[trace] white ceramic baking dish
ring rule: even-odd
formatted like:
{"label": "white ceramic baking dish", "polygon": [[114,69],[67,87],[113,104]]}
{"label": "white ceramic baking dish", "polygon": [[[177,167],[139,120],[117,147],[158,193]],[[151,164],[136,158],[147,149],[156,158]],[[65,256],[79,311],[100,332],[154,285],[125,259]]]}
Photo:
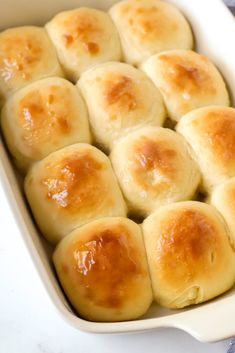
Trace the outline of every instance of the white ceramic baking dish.
{"label": "white ceramic baking dish", "polygon": [[[235,289],[207,303],[184,310],[172,311],[153,305],[145,316],[138,320],[118,323],[98,323],[86,321],[76,316],[65,298],[57,281],[50,259],[51,250],[46,243],[39,235],[28,210],[22,192],[21,184],[18,178],[3,144],[0,139],[0,180],[3,185],[10,204],[17,220],[20,231],[42,280],[52,301],[64,319],[76,328],[90,332],[103,333],[128,332],[141,331],[163,327],[176,327],[186,331],[196,338],[201,341],[215,341],[235,335]],[[193,1],[185,0],[172,0],[171,2],[180,8],[190,21],[196,38],[196,48],[199,52],[209,56],[217,65],[223,74],[230,88],[231,94],[235,102],[235,20],[221,0],[206,1],[202,0]],[[0,2],[0,25],[1,29],[9,27],[27,24],[43,24],[59,11],[83,5],[106,9],[117,1],[106,0],[9,0]]]}

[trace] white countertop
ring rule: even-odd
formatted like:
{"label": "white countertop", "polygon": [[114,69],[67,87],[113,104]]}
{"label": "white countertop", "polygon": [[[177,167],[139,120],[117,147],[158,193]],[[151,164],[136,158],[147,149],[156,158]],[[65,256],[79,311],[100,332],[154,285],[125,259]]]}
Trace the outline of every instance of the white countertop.
{"label": "white countertop", "polygon": [[92,352],[101,353],[116,353],[120,352],[137,353],[200,353],[226,353],[229,340],[213,344],[201,344],[187,334],[175,329],[163,329],[148,333],[134,334],[105,335],[89,334],[78,331],[68,325],[59,315],[48,297],[28,254],[0,184],[0,279],[1,283],[0,296],[0,353],[88,353]]}

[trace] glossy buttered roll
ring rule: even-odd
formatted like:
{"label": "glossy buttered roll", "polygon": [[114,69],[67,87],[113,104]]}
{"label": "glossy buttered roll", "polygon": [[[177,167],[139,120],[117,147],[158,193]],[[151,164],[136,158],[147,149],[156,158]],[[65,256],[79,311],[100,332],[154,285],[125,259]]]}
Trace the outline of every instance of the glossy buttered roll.
{"label": "glossy buttered roll", "polygon": [[145,72],[153,81],[161,92],[163,96],[168,113],[171,119],[178,121],[185,114],[194,109],[210,105],[229,105],[229,95],[224,81],[220,73],[211,61],[206,57],[190,50],[172,50],[155,55],[149,58],[141,67]]}
{"label": "glossy buttered roll", "polygon": [[200,179],[200,174],[196,164],[191,157],[189,152],[189,148],[183,138],[172,130],[159,127],[147,127],[131,133],[116,143],[111,153],[110,158],[124,195],[128,203],[129,209],[131,213],[143,216],[146,216],[162,205],[177,201],[190,199],[194,194],[198,186]]}
{"label": "glossy buttered roll", "polygon": [[154,0],[129,0],[125,1],[120,1],[111,8],[109,12],[119,32],[121,40],[125,61],[132,64],[137,65],[139,64],[153,54],[166,50],[179,49],[191,49],[193,45],[193,39],[191,30],[187,21],[178,9],[172,5],[164,1]]}
{"label": "glossy buttered roll", "polygon": [[177,131],[184,136],[194,151],[195,157],[199,165],[203,178],[203,187],[205,191],[210,192],[214,186],[235,175],[235,108],[211,106],[195,110],[185,115],[181,120],[177,126]]}
{"label": "glossy buttered roll", "polygon": [[77,142],[91,143],[86,106],[84,102],[75,86],[65,79],[53,77],[37,81],[18,91],[12,95],[3,108],[2,113],[1,122],[4,135],[6,141],[9,149],[15,160],[18,167],[24,172],[32,162],[42,159],[50,153],[58,149]]}
{"label": "glossy buttered roll", "polygon": [[63,239],[57,247],[54,253],[53,258],[58,277],[67,296],[75,309],[83,318],[94,321],[118,321],[135,319],[142,315],[146,312],[152,301],[152,292],[148,270],[145,251],[141,231],[139,226],[131,220],[124,218],[115,218],[109,217],[92,222],[74,231]]}
{"label": "glossy buttered roll", "polygon": [[116,140],[131,131],[146,125],[162,125],[165,117],[165,110],[162,98],[157,89],[148,77],[141,71],[127,64],[121,63],[110,62],[94,67],[83,74],[78,82],[78,86],[87,104],[90,122],[95,139],[98,145],[108,151]]}
{"label": "glossy buttered roll", "polygon": [[204,203],[193,201],[187,201],[168,205],[161,208],[146,219],[143,224],[143,230],[152,285],[155,300],[162,305],[171,308],[182,308],[189,305],[201,303],[214,297],[219,295],[232,287],[235,281],[235,256],[229,241],[228,230],[225,225],[222,218],[216,210],[211,206]]}
{"label": "glossy buttered roll", "polygon": [[57,59],[56,52],[44,28],[29,26],[7,29],[0,33],[0,93],[3,98],[8,97],[10,93],[26,85],[31,82],[45,77],[54,76],[63,76],[62,71]]}
{"label": "glossy buttered roll", "polygon": [[235,177],[229,179],[215,188],[210,196],[209,200],[212,205],[217,208],[217,209],[221,214],[225,220],[230,231],[231,237],[231,241],[234,251],[235,249]]}
{"label": "glossy buttered roll", "polygon": [[29,171],[25,180],[25,193],[35,219],[37,224],[45,238],[52,243],[56,243],[75,228],[96,219],[106,216],[126,216],[126,207],[109,160],[107,156],[93,146],[81,143],[72,145],[59,150],[51,154],[44,159],[34,164]]}
{"label": "glossy buttered roll", "polygon": [[58,14],[46,25],[46,29],[54,45],[55,45],[60,62],[69,79],[76,82],[82,72],[83,72],[95,64],[112,60],[117,61],[121,60],[121,47],[117,31],[111,19],[108,14],[102,11],[90,8],[81,7],[77,9],[63,12]]}

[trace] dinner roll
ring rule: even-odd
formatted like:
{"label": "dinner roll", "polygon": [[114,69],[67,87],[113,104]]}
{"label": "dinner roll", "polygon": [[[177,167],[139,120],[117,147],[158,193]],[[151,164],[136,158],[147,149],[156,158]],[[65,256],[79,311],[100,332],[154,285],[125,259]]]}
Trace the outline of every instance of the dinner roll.
{"label": "dinner roll", "polygon": [[55,16],[46,26],[48,33],[56,48],[59,59],[63,68],[70,80],[75,81],[79,78],[80,74],[95,64],[105,62],[110,60],[119,61],[122,57],[120,43],[117,31],[108,14],[102,11],[90,8],[81,7],[77,9],[60,13]]}
{"label": "dinner roll", "polygon": [[220,73],[209,59],[195,52],[187,50],[174,50],[155,55],[151,57],[143,64],[142,68],[145,72],[154,82],[162,94],[170,117],[174,120],[179,121],[182,116],[192,110],[201,107],[211,105],[229,105],[229,96],[223,79]]}
{"label": "dinner roll", "polygon": [[193,39],[191,30],[189,25],[184,17],[177,8],[170,4],[163,1],[155,0],[129,0],[119,2],[112,7],[109,12],[119,32],[123,50],[125,61],[132,64],[137,65],[139,64],[153,54],[166,50],[175,49],[191,49],[193,45]]}
{"label": "dinner roll", "polygon": [[216,187],[212,194],[211,195],[210,200],[211,204],[215,206],[220,213],[221,213],[227,224],[230,231],[231,237],[231,241],[234,251],[235,249],[235,177],[234,177]]}
{"label": "dinner roll", "polygon": [[0,33],[0,95],[5,98],[9,96],[9,94],[33,81],[46,77],[53,76],[63,76],[60,66],[57,59],[56,52],[46,32],[43,28],[30,26],[25,26],[6,30]]}
{"label": "dinner roll", "polygon": [[193,304],[197,304],[210,299],[220,294],[229,289],[233,286],[235,279],[235,256],[229,241],[228,232],[223,220],[213,207],[204,203],[193,201],[189,201],[168,205],[161,208],[146,219],[143,224],[143,230],[152,285],[155,300],[162,305],[171,308],[181,308]]}
{"label": "dinner roll", "polygon": [[117,142],[112,151],[110,157],[121,187],[129,206],[130,212],[142,216],[146,216],[162,205],[177,201],[190,199],[194,195],[200,180],[200,175],[196,165],[189,153],[188,147],[183,138],[172,130],[159,127],[146,127],[130,134]]}
{"label": "dinner roll", "polygon": [[87,104],[89,113],[91,127],[97,143],[106,150],[110,149],[115,141],[120,137],[135,129],[145,125],[161,125],[165,117],[165,111],[162,98],[160,94],[151,81],[144,73],[127,64],[110,62],[95,67],[84,73],[78,82],[79,87]]}
{"label": "dinner roll", "polygon": [[25,193],[36,221],[43,235],[52,243],[56,243],[75,228],[96,219],[106,216],[126,216],[126,207],[120,190],[110,164],[108,157],[91,145],[81,143],[72,145],[59,150],[51,154],[44,159],[34,164],[29,171],[25,180]]}
{"label": "dinner roll", "polygon": [[85,142],[89,143],[91,140],[89,129],[86,107],[76,87],[63,78],[47,78],[33,83],[13,94],[7,102],[2,111],[2,126],[4,134],[9,150],[14,157],[19,168],[25,171],[32,162],[42,159],[50,153],[62,147],[78,142]]}
{"label": "dinner roll", "polygon": [[203,188],[207,191],[211,191],[212,187],[224,181],[230,177],[235,176],[235,108],[212,106],[198,109],[189,113],[182,118],[177,127],[177,131],[182,134],[191,146],[195,153],[196,158],[202,173],[203,179]]}
{"label": "dinner roll", "polygon": [[76,310],[83,318],[94,321],[114,321],[129,320],[137,318],[145,313],[152,301],[152,292],[148,270],[145,251],[141,231],[139,226],[131,220],[124,218],[114,218],[110,217],[97,220],[75,230],[61,241],[55,251],[53,257],[56,270],[61,284],[71,303]]}

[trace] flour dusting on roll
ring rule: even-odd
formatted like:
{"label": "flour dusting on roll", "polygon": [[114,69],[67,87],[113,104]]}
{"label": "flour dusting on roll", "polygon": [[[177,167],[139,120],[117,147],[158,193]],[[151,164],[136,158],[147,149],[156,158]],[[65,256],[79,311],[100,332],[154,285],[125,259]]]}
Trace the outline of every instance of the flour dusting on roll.
{"label": "flour dusting on roll", "polygon": [[220,73],[211,61],[206,57],[190,50],[172,50],[155,55],[151,57],[142,65],[142,69],[154,82],[162,94],[170,117],[175,121],[179,121],[183,115],[194,109],[210,105],[229,105],[229,95],[224,81]]}
{"label": "flour dusting on roll", "polygon": [[90,8],[81,7],[77,9],[63,12],[56,15],[46,26],[46,28],[53,43],[55,45],[60,62],[69,79],[75,82],[84,71],[96,64],[112,60],[117,61],[121,60],[121,48],[118,33],[111,19],[108,14],[102,11]]}
{"label": "flour dusting on roll", "polygon": [[25,193],[35,219],[42,233],[46,239],[55,244],[75,228],[99,218],[107,216],[126,216],[126,207],[120,190],[110,164],[108,157],[96,148],[90,145],[81,143],[69,146],[59,150],[51,154],[41,161],[34,164],[29,171],[25,180]]}
{"label": "flour dusting on roll", "polygon": [[78,86],[87,104],[90,122],[95,139],[97,144],[106,150],[111,149],[116,140],[128,133],[143,126],[152,125],[158,126],[163,124],[165,116],[165,110],[162,98],[158,90],[147,76],[141,71],[136,69],[130,65],[122,63],[109,62],[95,67],[84,73],[78,82]]}
{"label": "flour dusting on roll", "polygon": [[201,303],[221,294],[232,287],[235,281],[235,256],[229,241],[229,237],[228,230],[222,218],[214,207],[206,204],[194,201],[189,201],[168,205],[161,208],[146,219],[143,224],[143,230],[151,279],[155,300],[162,305],[171,308],[182,308],[189,305]]}
{"label": "flour dusting on roll", "polygon": [[64,290],[75,309],[83,318],[94,321],[116,321],[136,319],[147,311],[152,301],[152,292],[148,270],[145,251],[140,227],[132,221],[125,218],[115,218],[109,217],[92,222],[74,231],[63,239],[56,249],[53,258],[57,274]]}
{"label": "flour dusting on roll", "polygon": [[183,138],[172,130],[159,127],[147,127],[131,133],[116,143],[111,153],[110,157],[116,174],[125,197],[128,203],[131,212],[138,215],[145,216],[149,214],[162,205],[177,201],[186,200],[192,198],[198,186],[200,179],[200,174],[197,166],[190,155],[189,148]]}

